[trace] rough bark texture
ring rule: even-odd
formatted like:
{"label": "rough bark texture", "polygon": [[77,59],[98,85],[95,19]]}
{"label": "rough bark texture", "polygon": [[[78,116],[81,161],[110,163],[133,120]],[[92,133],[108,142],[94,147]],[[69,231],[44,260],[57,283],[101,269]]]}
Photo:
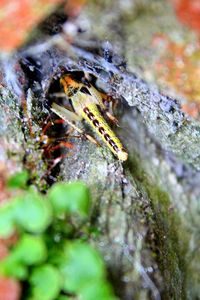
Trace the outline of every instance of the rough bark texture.
{"label": "rough bark texture", "polygon": [[[13,95],[5,88],[1,88],[1,112],[0,117],[1,141],[6,138],[7,144],[17,146],[17,159],[24,162],[26,167],[30,167],[37,176],[33,177],[37,185],[42,186],[40,181],[46,171],[41,149],[36,142],[41,133],[40,120],[48,113],[46,96],[50,85],[63,70],[88,72],[98,78],[98,85],[122,102],[123,111],[119,112],[120,128],[116,130],[129,152],[129,161],[121,165],[105,147],[99,147],[80,139],[72,139],[75,147],[63,161],[56,175],[59,181],[84,180],[90,187],[93,200],[93,209],[91,215],[91,225],[98,229],[99,233],[91,237],[91,241],[102,253],[108,267],[111,280],[119,299],[198,299],[200,290],[199,269],[199,203],[200,189],[199,185],[200,171],[200,124],[185,116],[176,100],[160,93],[155,84],[147,84],[142,78],[129,70],[135,65],[130,62],[130,51],[123,51],[123,46],[130,35],[126,30],[131,27],[131,22],[125,13],[109,3],[102,1],[101,4],[90,3],[77,20],[78,25],[85,20],[88,27],[92,24],[94,28],[82,36],[76,36],[74,46],[67,45],[61,40],[56,39],[42,43],[43,47],[31,47],[18,53],[15,60],[9,61],[10,65],[28,56],[40,61],[40,76],[36,76],[38,82],[31,80],[30,73],[25,72],[26,78],[30,76],[26,83],[27,115],[23,115],[20,98],[23,94],[16,96],[19,86],[11,88]],[[89,40],[94,36],[105,40],[106,32],[109,39],[116,43],[116,49],[120,55],[115,55],[107,44]],[[128,72],[120,54],[124,54],[130,65]],[[111,31],[110,26],[119,22],[121,19],[119,34],[115,28]],[[154,9],[152,15],[144,15],[149,21],[146,26],[156,17]],[[32,140],[30,135],[27,114],[32,120]],[[105,19],[104,26],[97,26],[100,19]],[[94,15],[98,21],[94,27]],[[3,81],[8,85],[10,77]],[[123,1],[115,1],[122,6]],[[4,152],[4,160],[9,158]],[[121,31],[127,33],[122,36]],[[165,14],[170,13],[166,9]],[[7,112],[5,117],[5,107]]]}

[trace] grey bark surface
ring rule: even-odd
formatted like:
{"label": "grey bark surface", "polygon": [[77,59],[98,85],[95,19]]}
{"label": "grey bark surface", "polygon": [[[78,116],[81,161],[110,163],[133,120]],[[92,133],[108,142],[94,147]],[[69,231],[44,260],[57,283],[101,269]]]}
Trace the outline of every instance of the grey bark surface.
{"label": "grey bark surface", "polygon": [[[8,144],[16,146],[17,150],[15,154],[19,163],[25,160],[27,168],[34,161],[34,172],[38,173],[37,186],[46,171],[42,156],[42,151],[36,143],[37,138],[41,133],[39,121],[48,111],[44,105],[51,77],[59,77],[61,67],[71,71],[83,71],[97,76],[99,85],[116,99],[120,99],[122,111],[118,110],[121,127],[115,130],[128,150],[129,160],[123,164],[116,159],[105,146],[98,147],[82,139],[71,139],[75,146],[61,164],[57,179],[65,181],[82,180],[88,184],[91,190],[93,205],[90,222],[99,231],[98,235],[91,236],[91,243],[100,250],[108,267],[110,279],[119,298],[127,300],[138,299],[198,299],[200,290],[199,269],[199,206],[200,188],[199,184],[200,172],[200,126],[198,122],[191,119],[182,112],[180,106],[176,100],[160,93],[158,87],[151,83],[146,83],[141,77],[124,67],[121,56],[124,52],[121,46],[124,41],[118,40],[117,47],[119,55],[113,54],[114,62],[110,63],[104,55],[94,53],[93,46],[102,46],[101,42],[88,43],[94,32],[99,39],[105,39],[106,29],[114,38],[113,44],[118,37],[109,32],[106,21],[100,31],[92,29],[87,40],[76,36],[77,46],[63,46],[63,42],[57,46],[49,46],[48,51],[38,52],[32,48],[19,52],[19,58],[30,54],[35,58],[39,57],[43,61],[41,90],[39,97],[34,94],[32,85],[26,94],[29,104],[29,115],[33,121],[34,139],[31,139],[26,117],[22,116],[20,99],[14,86],[11,95],[6,87],[2,89],[0,102],[1,108],[0,120],[1,136],[1,145],[4,150],[3,160],[13,159],[13,154],[9,158],[3,142],[5,138]],[[83,12],[77,22],[87,19],[88,24],[93,24],[92,16],[101,14],[101,20],[104,14],[109,26],[110,22],[104,10],[109,7],[102,1],[101,11],[92,2]],[[122,16],[121,10],[118,16],[114,8],[111,15],[115,14],[117,22]],[[122,25],[126,33],[126,27],[130,28],[131,24],[124,21]],[[126,56],[132,69],[129,52]],[[87,127],[87,132],[94,133]],[[5,106],[7,110],[5,119]],[[90,8],[93,13],[91,17]]]}

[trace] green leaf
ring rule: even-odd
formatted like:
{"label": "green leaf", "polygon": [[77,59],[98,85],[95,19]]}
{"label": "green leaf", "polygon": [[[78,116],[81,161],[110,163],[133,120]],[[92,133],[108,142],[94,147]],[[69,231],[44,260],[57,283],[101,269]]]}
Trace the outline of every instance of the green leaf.
{"label": "green leaf", "polygon": [[27,265],[31,265],[43,262],[46,259],[47,255],[47,250],[44,242],[42,238],[42,237],[33,236],[26,234],[22,236],[22,237],[12,251],[12,255],[14,256],[16,260],[22,263]]}
{"label": "green leaf", "polygon": [[91,201],[90,198],[89,190],[85,184],[81,182],[75,182],[73,183],[67,184],[63,183],[55,184],[50,190],[48,194],[48,198],[49,198],[57,214],[64,213],[70,213],[68,214],[75,213],[79,214],[82,216],[87,216],[89,212],[90,208]]}
{"label": "green leaf", "polygon": [[30,190],[30,191],[26,193],[22,196],[18,198],[15,207],[15,217],[16,223],[26,230],[33,233],[38,233],[42,232],[47,228],[51,221],[51,210],[49,204],[45,198],[44,198],[38,193],[36,191]]}
{"label": "green leaf", "polygon": [[48,264],[35,268],[31,275],[30,280],[33,298],[33,299],[46,300],[50,300],[57,299],[58,296],[60,291],[61,285],[61,277],[59,272],[56,268],[49,264]]}
{"label": "green leaf", "polygon": [[26,187],[27,182],[29,177],[28,173],[25,169],[24,171],[19,172],[15,174],[8,179],[7,186],[10,188],[22,188]]}
{"label": "green leaf", "polygon": [[100,282],[96,281],[90,281],[89,283],[82,288],[80,293],[79,294],[80,299],[85,300],[92,300],[96,299],[107,300],[117,300],[117,299],[114,295],[112,290],[110,286],[107,282],[101,281]]}
{"label": "green leaf", "polygon": [[17,279],[24,280],[27,276],[28,272],[27,271],[27,267],[17,260],[15,256],[11,254],[7,256],[4,260],[0,261],[0,274],[5,275],[3,276],[13,277]]}
{"label": "green leaf", "polygon": [[105,276],[105,270],[103,262],[99,254],[90,246],[86,244],[77,241],[69,243],[65,246],[63,257],[63,261],[60,266],[60,269],[64,279],[63,287],[66,291],[75,292],[79,292],[84,285],[88,284],[88,282],[98,280],[98,281],[102,280]]}
{"label": "green leaf", "polygon": [[14,225],[14,220],[13,211],[11,203],[4,203],[0,208],[0,237],[5,238],[9,237],[10,236],[14,233],[15,226]]}

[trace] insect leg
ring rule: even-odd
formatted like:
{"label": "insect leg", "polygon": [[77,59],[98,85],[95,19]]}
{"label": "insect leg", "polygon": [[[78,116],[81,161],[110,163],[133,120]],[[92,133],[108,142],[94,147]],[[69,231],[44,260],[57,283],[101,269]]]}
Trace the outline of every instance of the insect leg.
{"label": "insect leg", "polygon": [[[118,125],[119,123],[117,119],[118,118],[115,118],[109,110],[110,106],[111,103],[112,107],[111,111],[113,112],[113,107],[115,103],[115,101],[112,97],[105,94],[101,92],[100,94],[101,96],[101,101],[99,98],[99,105],[100,107],[105,113],[108,118],[113,124]],[[109,104],[109,107],[105,105],[107,104],[105,103]]]}
{"label": "insect leg", "polygon": [[54,102],[52,105],[51,110],[60,117],[64,120],[70,125],[73,127],[76,126],[71,122],[75,121],[79,121],[82,118],[73,112],[67,109],[66,108],[59,105]]}
{"label": "insect leg", "polygon": [[62,92],[56,92],[58,93],[54,93],[50,94],[51,99],[52,97],[56,98],[54,97],[58,98],[62,98],[66,97],[66,94]]}
{"label": "insect leg", "polygon": [[73,122],[73,121],[77,121],[81,120],[82,117],[79,116],[73,112],[70,111],[61,106],[60,106],[53,102],[51,110],[60,117],[68,124],[73,128],[79,133],[93,143],[99,146],[99,144],[91,135],[87,134],[81,129],[76,126]]}
{"label": "insect leg", "polygon": [[119,126],[119,122],[118,119],[113,116],[110,112],[106,110],[105,113],[109,120],[115,125]]}

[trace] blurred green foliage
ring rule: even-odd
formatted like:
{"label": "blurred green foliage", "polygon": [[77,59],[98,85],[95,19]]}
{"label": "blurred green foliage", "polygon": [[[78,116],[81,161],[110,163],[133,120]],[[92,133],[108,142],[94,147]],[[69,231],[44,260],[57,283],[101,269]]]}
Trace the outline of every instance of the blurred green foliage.
{"label": "blurred green foliage", "polygon": [[7,186],[11,188],[25,188],[27,186],[28,176],[29,178],[28,173],[28,172],[24,170],[24,171],[19,172],[15,174],[8,179]]}
{"label": "blurred green foliage", "polygon": [[[106,278],[106,269],[102,259],[98,252],[94,249],[86,242],[87,234],[90,230],[87,224],[91,206],[91,200],[89,191],[86,185],[81,182],[67,183],[59,183],[52,186],[46,195],[41,194],[33,187],[27,185],[28,177],[25,171],[15,175],[8,180],[7,187],[16,191],[16,196],[11,200],[0,206],[0,238],[8,238],[14,234],[18,235],[17,243],[10,249],[9,255],[0,261],[0,274],[6,276],[15,278],[26,283],[26,290],[23,295],[23,299],[34,300],[58,300],[77,299],[88,300],[92,299],[101,300],[116,300],[111,287]],[[74,237],[79,235],[79,239]]]}

